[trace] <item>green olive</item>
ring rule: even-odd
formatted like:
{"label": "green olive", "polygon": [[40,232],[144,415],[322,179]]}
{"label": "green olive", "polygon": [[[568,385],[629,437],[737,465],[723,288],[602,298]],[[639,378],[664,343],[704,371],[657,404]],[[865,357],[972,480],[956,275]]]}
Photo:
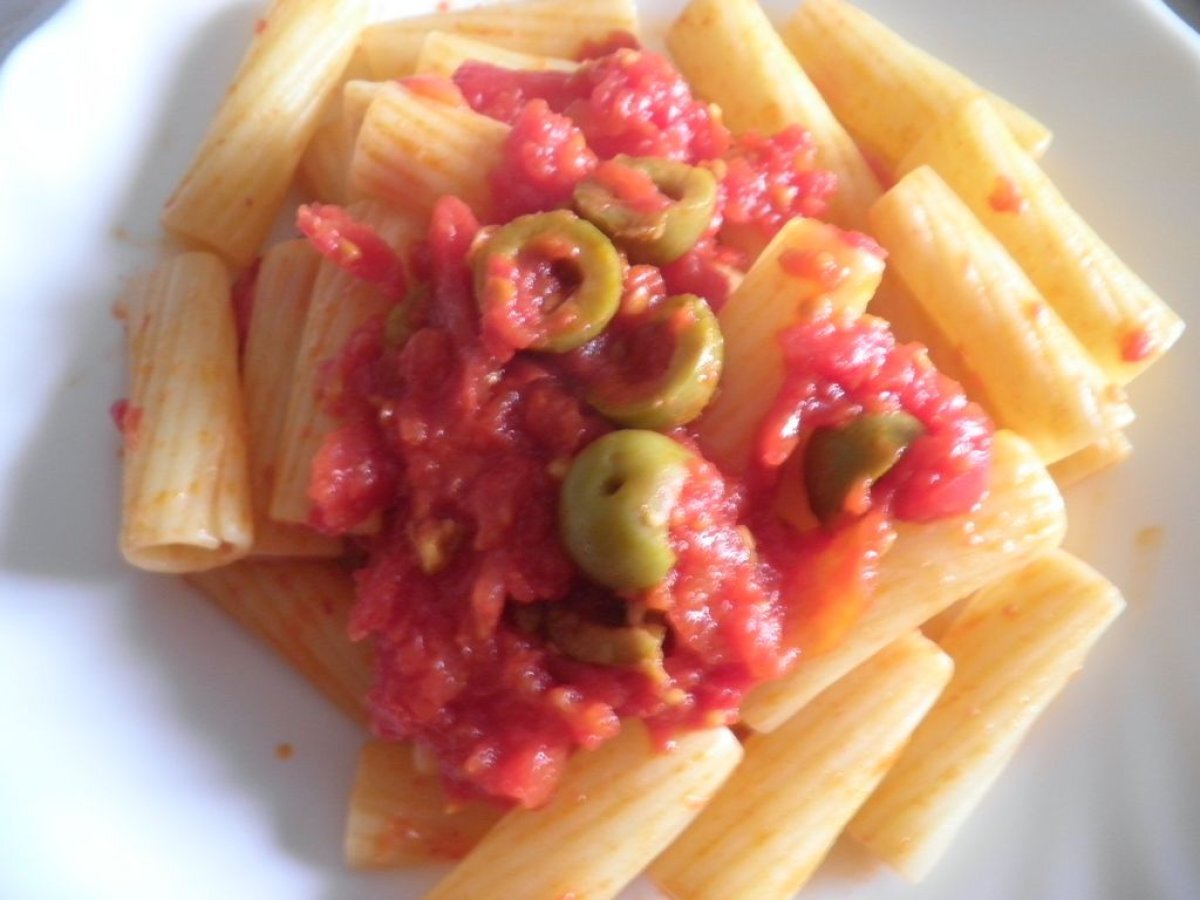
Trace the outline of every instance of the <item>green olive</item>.
{"label": "green olive", "polygon": [[665,629],[662,625],[610,626],[588,620],[573,610],[554,603],[546,614],[546,629],[550,642],[566,655],[582,662],[611,666],[637,666],[656,667],[661,666]]}
{"label": "green olive", "polygon": [[[549,277],[539,279],[548,293],[536,299],[539,319],[531,325],[536,335],[529,346],[542,351],[565,352],[583,344],[601,332],[616,313],[623,288],[623,260],[611,241],[595,226],[565,210],[521,216],[497,229],[480,248],[473,260],[477,301],[485,311],[490,305],[510,305],[524,274],[541,268]],[[497,271],[495,264],[508,262],[517,266],[517,276]]]}
{"label": "green olive", "polygon": [[621,199],[611,186],[595,176],[585,179],[576,187],[573,198],[577,210],[615,240],[626,252],[632,262],[665,265],[678,259],[694,246],[710,225],[717,200],[717,182],[710,171],[679,162],[652,157],[632,157],[618,154],[612,162],[647,175],[668,202],[661,209],[641,210]]}
{"label": "green olive", "polygon": [[657,432],[642,430],[621,430],[607,434],[586,447],[574,460],[561,487],[559,516],[561,536],[571,557],[589,577],[617,591],[638,591],[658,585],[669,573],[677,560],[668,540],[669,519],[686,480],[694,455],[682,445]]}
{"label": "green olive", "polygon": [[923,425],[911,415],[901,412],[863,414],[839,427],[818,429],[812,435],[805,450],[804,467],[805,486],[813,512],[822,523],[829,523],[848,510],[856,492],[863,492],[892,468],[911,444],[925,431]]}
{"label": "green olive", "polygon": [[[706,302],[695,295],[685,294],[667,298],[649,312],[643,327],[661,329],[664,340],[672,341],[670,358],[664,371],[639,378],[635,367],[602,367],[606,375],[589,387],[585,399],[608,419],[629,427],[663,430],[690,422],[698,416],[712,398],[720,377],[723,355],[723,340],[716,316]],[[625,354],[618,344],[605,350],[620,358]]]}

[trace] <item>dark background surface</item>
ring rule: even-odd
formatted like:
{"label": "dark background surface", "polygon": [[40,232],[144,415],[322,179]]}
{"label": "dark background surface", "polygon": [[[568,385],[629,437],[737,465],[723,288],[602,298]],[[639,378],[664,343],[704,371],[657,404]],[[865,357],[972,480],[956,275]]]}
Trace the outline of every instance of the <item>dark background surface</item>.
{"label": "dark background surface", "polygon": [[1166,0],[1167,4],[1183,19],[1196,29],[1200,29],[1200,0]]}

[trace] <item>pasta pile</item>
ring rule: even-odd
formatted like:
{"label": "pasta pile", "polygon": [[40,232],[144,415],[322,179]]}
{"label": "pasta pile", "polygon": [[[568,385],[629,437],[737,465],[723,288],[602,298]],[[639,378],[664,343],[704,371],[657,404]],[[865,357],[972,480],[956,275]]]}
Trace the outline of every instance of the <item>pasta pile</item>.
{"label": "pasta pile", "polygon": [[[784,379],[777,333],[816,299],[887,318],[900,338],[920,341],[999,425],[989,493],[967,516],[900,526],[894,546],[882,559],[874,602],[845,641],[753,691],[743,709],[744,735],[721,726],[687,733],[661,755],[637,722],[595,751],[580,751],[548,806],[504,813],[479,802],[450,808],[428,764],[407,745],[364,742],[344,843],[350,865],[377,868],[461,858],[431,897],[612,897],[642,872],[676,898],[791,897],[844,833],[913,881],[927,874],[1030,727],[1124,605],[1116,589],[1086,564],[1059,549],[1066,525],[1060,487],[1126,458],[1132,410],[1122,389],[1176,341],[1183,323],[1080,219],[1037,164],[1051,137],[1041,123],[916,48],[842,0],[805,0],[778,32],[754,0],[693,0],[666,33],[667,49],[698,95],[717,105],[735,134],[804,125],[839,184],[827,223],[795,218],[764,248],[719,313],[727,360],[719,394],[696,428],[707,456],[736,472],[745,463],[754,429]],[[333,420],[321,401],[332,375],[327,364],[362,324],[384,313],[391,301],[378,285],[354,279],[299,239],[263,246],[297,180],[318,201],[343,204],[398,251],[422,235],[435,200],[452,193],[482,212],[490,202],[483,161],[495,158],[508,126],[394,82],[412,74],[448,75],[469,59],[517,69],[571,71],[584,44],[639,29],[632,0],[526,0],[370,24],[365,0],[274,0],[195,160],[165,208],[164,225],[191,247],[135,281],[117,306],[130,338],[120,549],[133,566],[180,574],[277,651],[350,716],[365,723],[372,651],[345,636],[354,585],[341,560],[343,544],[307,526],[309,466]],[[792,253],[827,253],[848,276],[830,293],[780,263]],[[256,290],[274,300],[253,305],[239,350],[233,278],[259,257]],[[841,229],[864,230],[887,249],[887,262],[836,239]]]}

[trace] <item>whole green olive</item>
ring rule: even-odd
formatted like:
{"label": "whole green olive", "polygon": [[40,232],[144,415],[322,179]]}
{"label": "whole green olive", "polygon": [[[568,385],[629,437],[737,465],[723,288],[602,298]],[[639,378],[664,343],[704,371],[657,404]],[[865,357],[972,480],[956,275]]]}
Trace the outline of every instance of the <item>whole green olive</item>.
{"label": "whole green olive", "polygon": [[805,450],[804,469],[805,485],[812,511],[822,523],[829,523],[848,511],[856,492],[864,493],[896,464],[905,451],[924,431],[923,425],[915,417],[903,412],[865,413],[838,427],[817,429],[812,435]]}
{"label": "whole green olive", "polygon": [[531,348],[560,353],[579,347],[601,332],[617,312],[623,287],[624,262],[610,240],[591,223],[565,210],[521,216],[496,230],[480,247],[473,258],[476,300],[484,312],[491,306],[511,306],[514,297],[532,284],[545,293],[533,299],[536,310],[536,321],[522,323],[534,331]]}
{"label": "whole green olive", "polygon": [[[591,405],[612,421],[631,427],[663,430],[690,422],[700,414],[712,398],[719,380],[723,357],[723,340],[716,316],[704,300],[690,293],[667,298],[647,313],[642,327],[658,329],[662,340],[671,342],[671,355],[664,370],[647,374],[639,371],[637,366],[604,366],[599,371],[601,376],[588,386],[586,398]],[[628,355],[619,345],[605,349],[619,359]]]}
{"label": "whole green olive", "polygon": [[670,572],[676,560],[668,535],[670,517],[687,478],[694,454],[667,436],[647,430],[621,430],[607,434],[586,447],[574,460],[561,487],[559,514],[560,532],[570,556],[588,576],[615,590],[625,592],[644,590],[659,584]]}
{"label": "whole green olive", "polygon": [[619,188],[612,183],[612,176],[621,169],[610,167],[580,182],[573,195],[574,205],[581,215],[593,222],[621,246],[633,262],[665,265],[678,259],[694,246],[710,225],[717,200],[717,186],[715,177],[706,169],[660,158],[617,155],[610,164],[647,175],[666,202],[644,208],[621,197]]}

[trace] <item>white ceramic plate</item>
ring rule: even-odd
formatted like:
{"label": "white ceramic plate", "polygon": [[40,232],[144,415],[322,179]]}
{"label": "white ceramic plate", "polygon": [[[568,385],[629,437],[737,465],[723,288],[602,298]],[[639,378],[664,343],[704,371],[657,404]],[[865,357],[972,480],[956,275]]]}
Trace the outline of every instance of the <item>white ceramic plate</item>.
{"label": "white ceramic plate", "polygon": [[[18,898],[359,898],[415,896],[438,875],[350,874],[340,864],[339,834],[359,735],[274,658],[174,582],[132,573],[116,557],[117,443],[106,408],[121,392],[121,339],[108,311],[124,275],[152,258],[158,246],[156,212],[188,160],[250,33],[259,4],[225,0],[74,0],[0,69],[0,382],[6,386],[0,415],[0,896]],[[842,849],[821,874],[809,897],[1184,898],[1200,895],[1200,663],[1195,550],[1200,547],[1194,445],[1200,438],[1200,357],[1191,331],[1170,357],[1133,386],[1135,459],[1071,496],[1071,547],[1103,568],[1127,593],[1130,609],[1030,739],[934,875],[917,890]],[[1066,194],[1118,251],[1187,318],[1200,321],[1200,42],[1154,0],[863,0],[867,9],[1053,125],[1057,136],[1045,163]],[[647,19],[662,24],[677,4],[654,3]],[[291,760],[276,758],[283,742],[295,748]]]}

